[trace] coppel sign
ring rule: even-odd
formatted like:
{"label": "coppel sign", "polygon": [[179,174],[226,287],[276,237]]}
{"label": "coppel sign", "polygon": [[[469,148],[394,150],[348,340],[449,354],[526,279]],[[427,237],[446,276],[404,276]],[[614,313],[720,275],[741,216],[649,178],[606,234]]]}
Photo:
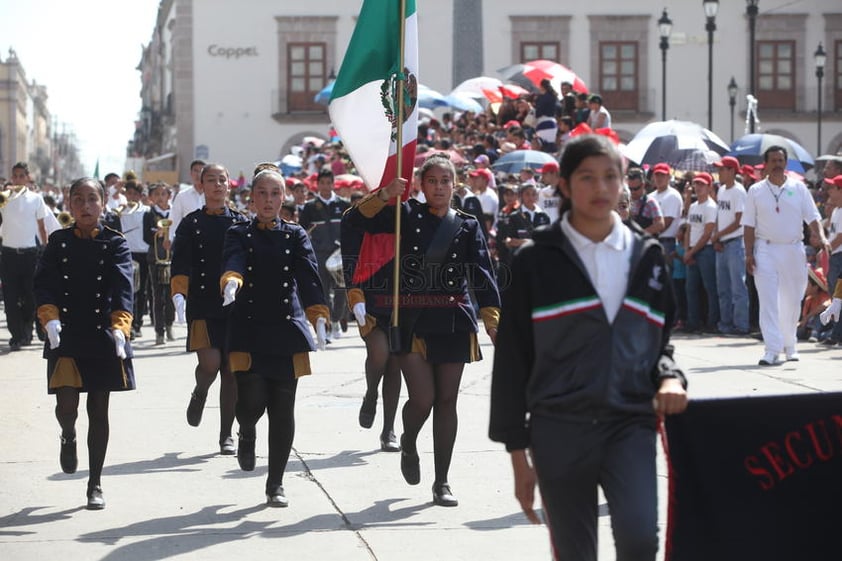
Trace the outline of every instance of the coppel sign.
{"label": "coppel sign", "polygon": [[217,57],[229,59],[238,59],[242,57],[258,57],[257,46],[245,47],[237,47],[221,46],[216,44],[212,44],[207,49],[208,54],[213,57]]}

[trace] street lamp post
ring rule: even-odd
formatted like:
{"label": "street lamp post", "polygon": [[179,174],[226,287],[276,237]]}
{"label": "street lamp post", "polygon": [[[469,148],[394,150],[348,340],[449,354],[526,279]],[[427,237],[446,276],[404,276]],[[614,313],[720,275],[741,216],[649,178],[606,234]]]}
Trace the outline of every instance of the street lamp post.
{"label": "street lamp post", "polygon": [[738,92],[738,86],[733,75],[727,87],[729,97],[730,115],[730,140],[732,144],[734,141],[734,122],[735,114],[736,96]]}
{"label": "street lamp post", "polygon": [[707,32],[708,44],[708,129],[713,130],[712,116],[713,78],[712,74],[713,64],[713,39],[716,28],[715,20],[718,10],[719,5],[718,0],[703,0],[703,7],[706,18],[706,24],[705,28]]}
{"label": "street lamp post", "polygon": [[662,121],[666,121],[666,69],[667,51],[669,48],[669,39],[671,34],[672,20],[668,16],[666,8],[664,8],[662,16],[658,21],[660,40],[660,47],[662,54]]}
{"label": "street lamp post", "polygon": [[[749,95],[756,96],[756,86],[755,59],[756,55],[755,40],[756,20],[759,10],[758,6],[759,0],[746,0],[747,7],[746,12],[749,19],[749,36],[750,58],[750,76],[749,78],[750,88]],[[749,133],[755,133],[755,117],[754,112],[750,112],[748,117],[749,119]]]}
{"label": "street lamp post", "polygon": [[824,69],[826,61],[826,54],[821,43],[819,43],[818,47],[814,54],[815,66],[816,68],[815,73],[817,78],[818,86],[817,113],[817,153],[822,153],[821,126],[822,128],[822,80],[824,76]]}

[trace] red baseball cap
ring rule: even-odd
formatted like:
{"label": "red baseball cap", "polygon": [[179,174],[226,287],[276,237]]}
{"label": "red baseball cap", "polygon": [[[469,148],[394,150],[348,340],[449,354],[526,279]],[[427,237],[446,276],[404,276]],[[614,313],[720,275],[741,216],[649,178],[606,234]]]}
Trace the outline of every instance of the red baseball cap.
{"label": "red baseball cap", "polygon": [[832,184],[839,188],[842,188],[842,175],[838,175],[832,178],[828,178],[824,179],[824,183]]}
{"label": "red baseball cap", "polygon": [[503,130],[508,129],[514,126],[520,127],[522,123],[516,120],[513,119],[508,121],[503,125]]}
{"label": "red baseball cap", "polygon": [[704,183],[709,186],[712,185],[713,180],[710,174],[706,172],[699,172],[694,175],[692,182],[694,183],[698,181]]}
{"label": "red baseball cap", "polygon": [[745,177],[748,177],[752,179],[756,179],[755,171],[753,166],[749,165],[743,165],[739,172]]}
{"label": "red baseball cap", "polygon": [[725,167],[730,168],[738,172],[740,171],[740,165],[739,161],[735,158],[731,156],[724,156],[719,162],[715,162],[713,165],[717,167],[723,168]]}
{"label": "red baseball cap", "polygon": [[548,162],[541,166],[538,170],[539,173],[549,173],[558,172],[560,169],[558,162]]}
{"label": "red baseball cap", "polygon": [[661,173],[669,175],[672,171],[670,166],[663,162],[656,164],[653,168],[652,172],[653,174],[657,173]]}
{"label": "red baseball cap", "polygon": [[470,177],[477,177],[481,176],[485,177],[487,181],[491,182],[493,178],[493,174],[489,169],[486,168],[476,169],[468,173]]}

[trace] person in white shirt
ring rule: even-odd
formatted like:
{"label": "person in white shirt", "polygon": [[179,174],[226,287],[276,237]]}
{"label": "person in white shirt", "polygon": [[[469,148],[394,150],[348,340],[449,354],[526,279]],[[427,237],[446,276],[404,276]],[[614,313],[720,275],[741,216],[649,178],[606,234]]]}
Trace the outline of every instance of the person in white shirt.
{"label": "person in white shirt", "polygon": [[[651,195],[653,199],[657,201],[660,206],[665,228],[658,234],[658,239],[664,249],[665,255],[669,255],[675,251],[676,237],[681,220],[680,220],[683,208],[683,200],[681,194],[670,185],[671,169],[667,163],[659,163],[654,166],[652,174],[652,182],[656,189]],[[668,259],[668,268],[672,267]]]}
{"label": "person in white shirt", "polygon": [[113,211],[126,205],[127,199],[123,193],[123,183],[119,176],[115,173],[109,173],[104,177],[105,189],[107,196],[107,200],[105,204],[107,210]]}
{"label": "person in white shirt", "polygon": [[489,187],[494,180],[493,173],[488,169],[479,168],[474,170],[469,173],[469,182],[475,195],[479,199],[483,212],[483,219],[491,219],[492,224],[496,222],[499,206],[499,198],[496,192]]}
{"label": "person in white shirt", "polygon": [[205,166],[206,162],[199,160],[194,160],[190,165],[190,170],[193,186],[181,190],[173,201],[171,210],[170,217],[173,222],[169,230],[169,242],[171,243],[174,238],[177,228],[181,220],[188,214],[203,207],[205,202],[200,179],[202,170]]}
{"label": "person in white shirt", "polygon": [[541,181],[544,186],[540,188],[538,198],[538,205],[545,211],[549,218],[552,224],[559,218],[559,211],[563,198],[558,186],[560,177],[558,162],[548,162],[538,170],[541,175]]}
{"label": "person in white shirt", "polygon": [[2,247],[0,251],[0,281],[3,287],[4,310],[11,338],[9,342],[10,350],[15,351],[31,344],[35,317],[34,284],[34,277],[38,255],[38,244],[45,245],[47,241],[45,220],[48,210],[41,196],[28,189],[31,181],[27,162],[17,162],[12,169],[12,186],[9,190],[7,203],[0,208]]}
{"label": "person in white shirt", "polygon": [[749,303],[745,275],[745,252],[743,242],[743,230],[740,224],[745,205],[746,193],[742,184],[736,182],[736,176],[740,169],[740,165],[737,159],[727,155],[714,165],[719,168],[720,185],[717,196],[717,229],[711,238],[716,252],[716,270],[720,312],[719,332],[725,335],[744,335],[749,333]]}
{"label": "person in white shirt", "polygon": [[689,226],[684,244],[685,248],[684,262],[687,266],[686,292],[687,302],[687,315],[686,332],[699,331],[702,327],[700,314],[701,302],[701,289],[704,288],[707,298],[707,330],[715,329],[719,319],[719,307],[716,289],[716,269],[715,254],[711,241],[716,226],[717,207],[710,195],[712,187],[712,176],[705,172],[700,172],[693,177],[692,186],[697,196],[697,201],[690,206],[687,218]]}
{"label": "person in white shirt", "polygon": [[764,151],[764,170],[766,178],[752,185],[748,192],[741,223],[744,231],[747,273],[754,275],[758,294],[760,315],[759,322],[766,352],[758,364],[765,366],[780,364],[778,356],[784,352],[788,361],[797,361],[799,357],[796,347],[796,333],[801,303],[807,283],[807,265],[803,239],[803,223],[808,223],[824,249],[830,253],[831,249],[820,223],[821,218],[811,195],[804,184],[787,176],[785,172],[788,154],[783,146],[773,146]]}

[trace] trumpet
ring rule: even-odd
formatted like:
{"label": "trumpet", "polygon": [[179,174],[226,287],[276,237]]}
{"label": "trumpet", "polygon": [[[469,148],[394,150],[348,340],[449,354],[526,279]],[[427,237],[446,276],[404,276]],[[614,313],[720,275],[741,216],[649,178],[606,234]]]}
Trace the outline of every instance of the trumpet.
{"label": "trumpet", "polygon": [[70,226],[74,223],[74,219],[70,213],[66,211],[62,211],[56,217],[58,221],[62,228],[66,228]]}
{"label": "trumpet", "polygon": [[158,238],[168,239],[169,234],[169,230],[173,223],[171,219],[167,218],[163,218],[158,220],[156,224],[159,234],[154,237],[156,264],[163,265],[169,265],[171,261],[171,252],[169,248],[165,249],[163,255],[161,255],[160,246],[158,244]]}
{"label": "trumpet", "polygon": [[20,185],[17,186],[12,186],[8,189],[4,191],[0,191],[0,209],[7,205],[10,201],[22,194],[26,186]]}

